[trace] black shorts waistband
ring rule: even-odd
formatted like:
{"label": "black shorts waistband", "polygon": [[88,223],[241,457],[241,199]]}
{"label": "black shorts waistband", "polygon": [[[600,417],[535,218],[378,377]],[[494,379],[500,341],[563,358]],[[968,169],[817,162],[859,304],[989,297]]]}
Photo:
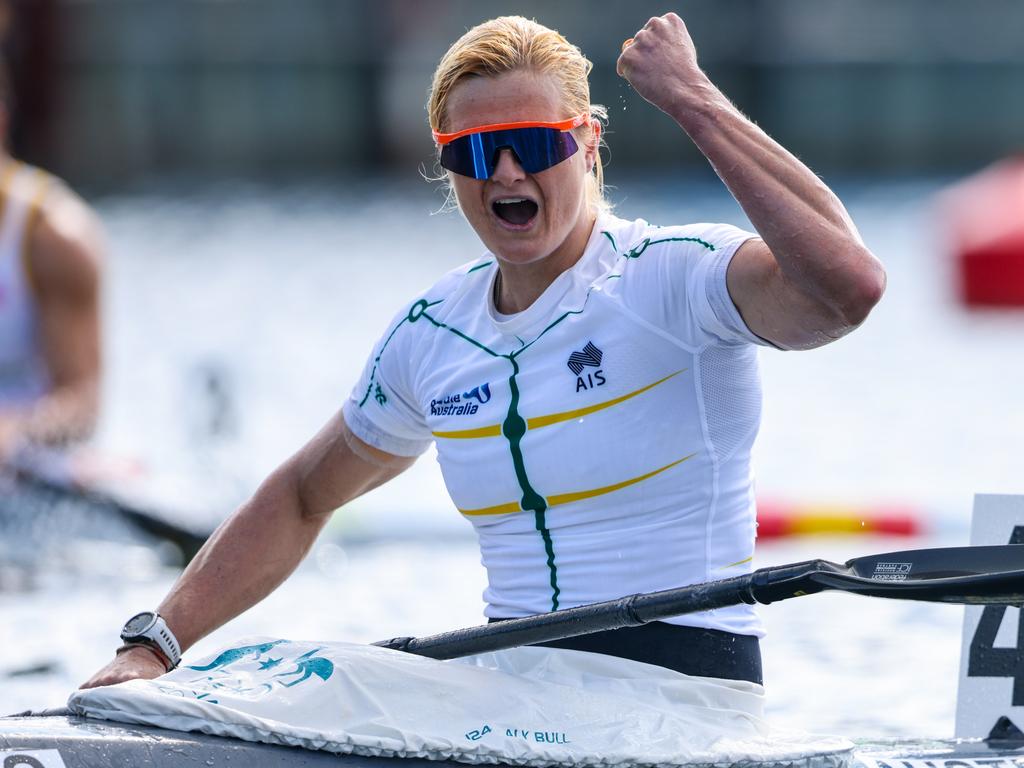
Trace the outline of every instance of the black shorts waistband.
{"label": "black shorts waistband", "polygon": [[[562,648],[598,653],[656,665],[689,675],[748,681],[759,684],[763,682],[759,641],[757,637],[731,633],[719,630],[669,624],[662,622],[652,622],[641,626],[602,631],[566,639],[535,644],[542,647]],[[490,619],[491,623],[506,619]]]}

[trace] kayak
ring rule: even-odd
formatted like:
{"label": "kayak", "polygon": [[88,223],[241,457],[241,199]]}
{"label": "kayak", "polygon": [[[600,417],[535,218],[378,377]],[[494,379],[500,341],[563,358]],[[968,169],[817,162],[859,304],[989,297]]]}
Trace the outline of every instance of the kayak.
{"label": "kayak", "polygon": [[[990,616],[971,637],[967,676],[994,678],[1013,676],[990,665],[989,649],[1011,670],[1018,669],[1024,648],[991,648],[1006,606],[1024,604],[1024,546],[1017,544],[911,550],[859,557],[841,564],[818,560],[759,569],[750,574],[420,638],[397,638],[368,646],[340,643],[257,639],[215,653],[156,679],[74,693],[68,703],[80,717],[68,709],[0,718],[1,768],[110,768],[114,766],[241,765],[249,768],[329,765],[362,768],[486,763],[496,765],[678,764],[724,768],[1024,768],[1024,734],[1018,729],[1020,707],[989,693],[966,700],[978,713],[990,702],[1000,717],[985,714],[984,740],[863,743],[799,736],[792,742],[783,732],[759,730],[742,707],[757,693],[748,683],[682,676],[644,664],[593,654],[518,646],[605,628],[617,628],[741,601],[770,603],[829,589],[869,596],[972,604]],[[561,719],[571,704],[583,717],[572,722],[589,740],[533,730],[543,721],[530,716],[546,710]],[[426,729],[409,732],[406,724],[426,718]],[[472,656],[472,660],[451,667],[439,660]],[[764,734],[749,750],[743,733]],[[693,735],[708,745],[685,751]],[[504,650],[516,653],[492,654],[488,667],[478,655]],[[693,711],[696,727],[686,728],[685,710]],[[505,725],[534,726],[520,731]]]}
{"label": "kayak", "polygon": [[[175,768],[184,764],[214,766],[231,765],[249,768],[280,768],[330,766],[349,768],[415,768],[465,765],[450,761],[341,755],[298,748],[248,742],[230,738],[89,719],[68,715],[66,710],[0,718],[0,759],[4,768],[31,766],[38,768],[123,768],[127,767]],[[1024,768],[1024,741],[1011,739],[966,741],[908,741],[863,743],[850,752],[808,756],[782,765],[777,761],[761,764],[775,768],[832,768],[837,765],[857,768]],[[744,761],[744,768],[753,768],[759,763]]]}
{"label": "kayak", "polygon": [[4,768],[24,765],[39,768],[124,768],[128,767],[169,768],[186,764],[212,766],[231,765],[255,768],[344,765],[348,768],[387,768],[400,765],[404,768],[439,764],[428,760],[346,757],[292,747],[262,744],[203,734],[179,732],[144,726],[128,725],[61,714],[0,718],[0,759]]}

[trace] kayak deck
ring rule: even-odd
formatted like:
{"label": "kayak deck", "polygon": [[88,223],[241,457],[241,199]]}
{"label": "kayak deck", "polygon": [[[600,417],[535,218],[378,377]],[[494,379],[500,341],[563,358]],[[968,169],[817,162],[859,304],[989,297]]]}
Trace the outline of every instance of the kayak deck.
{"label": "kayak deck", "polygon": [[[0,717],[0,758],[4,765],[49,768],[161,768],[184,765],[235,766],[242,768],[275,768],[343,766],[347,768],[435,768],[464,764],[411,758],[375,757],[336,754],[142,726],[125,724],[61,714]],[[856,768],[1024,768],[1024,741],[899,741],[861,744],[852,754],[814,756],[786,762],[744,763],[744,768],[767,764],[774,768],[816,768],[846,764]]]}

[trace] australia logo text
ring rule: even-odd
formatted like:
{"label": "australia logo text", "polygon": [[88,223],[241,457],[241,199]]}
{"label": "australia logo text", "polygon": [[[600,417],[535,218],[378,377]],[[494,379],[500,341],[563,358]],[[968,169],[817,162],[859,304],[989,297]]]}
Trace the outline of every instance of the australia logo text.
{"label": "australia logo text", "polygon": [[430,406],[430,416],[449,416],[472,415],[478,412],[480,406],[488,402],[491,398],[489,383],[485,383],[466,392],[452,394],[432,400]]}

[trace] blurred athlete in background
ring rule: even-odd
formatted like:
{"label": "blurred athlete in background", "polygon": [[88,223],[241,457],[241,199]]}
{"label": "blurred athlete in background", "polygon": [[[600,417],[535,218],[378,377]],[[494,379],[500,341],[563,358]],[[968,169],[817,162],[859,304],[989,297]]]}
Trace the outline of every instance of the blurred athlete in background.
{"label": "blurred athlete in background", "polygon": [[0,464],[7,463],[20,448],[29,445],[61,446],[83,439],[91,433],[97,419],[101,355],[99,308],[103,239],[98,221],[87,205],[60,180],[11,156],[7,139],[13,100],[5,70],[0,72],[0,202]]}

